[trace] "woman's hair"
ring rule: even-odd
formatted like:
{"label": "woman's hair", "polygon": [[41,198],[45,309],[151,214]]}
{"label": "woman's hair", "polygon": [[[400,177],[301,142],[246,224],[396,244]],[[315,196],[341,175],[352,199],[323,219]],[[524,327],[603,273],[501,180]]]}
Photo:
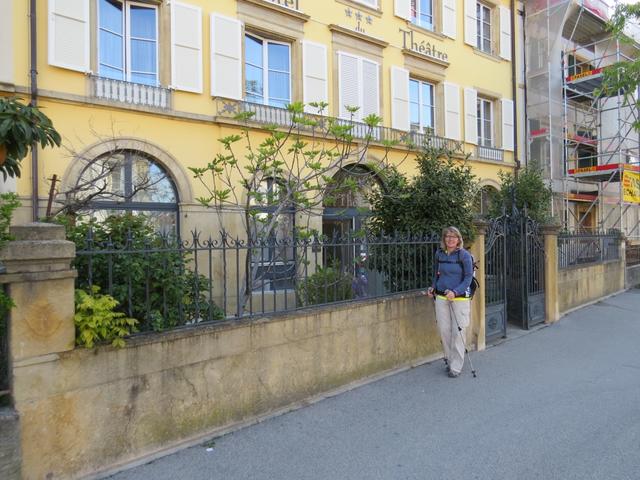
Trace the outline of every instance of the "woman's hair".
{"label": "woman's hair", "polygon": [[450,226],[443,229],[441,237],[441,246],[440,244],[442,250],[446,251],[445,235],[450,234],[454,234],[458,239],[458,248],[463,248],[463,244],[464,244],[462,235],[458,228]]}

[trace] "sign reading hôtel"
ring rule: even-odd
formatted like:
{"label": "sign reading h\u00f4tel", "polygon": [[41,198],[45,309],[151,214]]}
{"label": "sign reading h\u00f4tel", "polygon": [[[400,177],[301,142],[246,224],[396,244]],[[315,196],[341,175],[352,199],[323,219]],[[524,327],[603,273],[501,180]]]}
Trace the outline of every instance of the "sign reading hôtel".
{"label": "sign reading h\u00f4tel", "polygon": [[443,51],[438,49],[435,44],[424,40],[418,41],[414,39],[414,31],[399,29],[403,36],[402,40],[403,42],[403,49],[407,49],[424,56],[429,57],[444,62],[448,62],[448,55]]}
{"label": "sign reading h\u00f4tel", "polygon": [[267,2],[279,5],[280,6],[294,10],[299,11],[299,0],[266,0]]}

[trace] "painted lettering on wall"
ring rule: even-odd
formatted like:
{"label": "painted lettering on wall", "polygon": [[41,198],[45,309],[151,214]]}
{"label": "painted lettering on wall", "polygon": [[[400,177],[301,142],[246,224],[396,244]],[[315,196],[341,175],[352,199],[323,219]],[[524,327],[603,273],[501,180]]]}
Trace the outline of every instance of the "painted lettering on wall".
{"label": "painted lettering on wall", "polygon": [[266,1],[294,10],[299,11],[299,0],[266,0]]}
{"label": "painted lettering on wall", "polygon": [[448,62],[448,55],[433,43],[424,40],[418,40],[414,38],[414,31],[399,29],[403,36],[402,40],[404,49],[408,49],[425,56],[446,62]]}

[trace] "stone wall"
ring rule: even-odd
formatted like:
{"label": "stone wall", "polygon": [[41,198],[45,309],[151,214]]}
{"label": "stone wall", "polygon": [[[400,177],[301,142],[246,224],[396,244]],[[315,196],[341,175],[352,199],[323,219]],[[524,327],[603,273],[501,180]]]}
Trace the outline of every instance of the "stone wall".
{"label": "stone wall", "polygon": [[14,399],[21,420],[24,478],[40,479],[51,475],[55,478],[88,474],[122,464],[182,443],[205,438],[222,428],[283,407],[376,373],[408,364],[440,352],[432,304],[426,297],[413,295],[374,300],[285,315],[259,321],[213,325],[133,338],[123,350],[104,346],[92,350],[78,349],[25,361],[14,369]]}
{"label": "stone wall", "polygon": [[559,311],[563,313],[622,290],[625,288],[625,268],[624,259],[586,266],[565,268],[558,271],[558,293]]}

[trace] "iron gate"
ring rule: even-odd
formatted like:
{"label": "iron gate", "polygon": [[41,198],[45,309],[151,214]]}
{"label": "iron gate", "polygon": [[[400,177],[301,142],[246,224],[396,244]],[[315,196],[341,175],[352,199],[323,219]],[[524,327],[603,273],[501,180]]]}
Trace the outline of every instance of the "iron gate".
{"label": "iron gate", "polygon": [[522,212],[514,209],[512,213],[492,220],[487,233],[485,243],[485,276],[486,338],[491,338],[499,335],[506,336],[506,328],[507,322],[514,324],[526,330],[545,320],[545,307],[544,276],[545,260],[544,241],[539,224],[528,216],[525,208]]}
{"label": "iron gate", "polygon": [[494,338],[499,336],[506,337],[506,246],[505,215],[491,221],[485,237],[485,321],[486,326],[485,335],[487,339]]}

